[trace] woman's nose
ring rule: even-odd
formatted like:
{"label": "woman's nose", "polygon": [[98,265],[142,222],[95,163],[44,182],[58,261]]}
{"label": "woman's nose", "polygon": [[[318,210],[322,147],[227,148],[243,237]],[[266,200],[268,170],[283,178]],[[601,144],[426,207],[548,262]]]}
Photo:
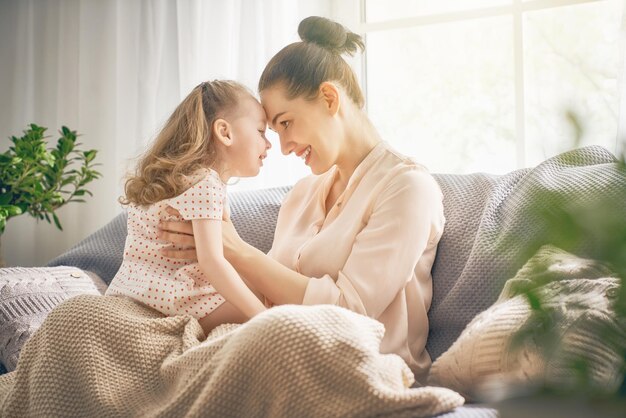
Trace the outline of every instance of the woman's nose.
{"label": "woman's nose", "polygon": [[288,141],[281,136],[279,137],[280,139],[281,151],[283,155],[289,155],[293,150],[295,146],[294,142]]}

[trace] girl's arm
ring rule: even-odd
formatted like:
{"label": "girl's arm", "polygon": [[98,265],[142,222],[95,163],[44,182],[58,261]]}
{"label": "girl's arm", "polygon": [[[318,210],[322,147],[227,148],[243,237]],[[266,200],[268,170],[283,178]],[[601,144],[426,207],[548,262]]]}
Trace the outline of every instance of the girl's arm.
{"label": "girl's arm", "polygon": [[218,220],[202,219],[196,219],[191,222],[198,259],[199,266],[204,275],[208,278],[214,288],[228,301],[236,307],[249,318],[265,310],[263,304],[246,285],[237,272],[224,256],[222,237],[222,222]]}

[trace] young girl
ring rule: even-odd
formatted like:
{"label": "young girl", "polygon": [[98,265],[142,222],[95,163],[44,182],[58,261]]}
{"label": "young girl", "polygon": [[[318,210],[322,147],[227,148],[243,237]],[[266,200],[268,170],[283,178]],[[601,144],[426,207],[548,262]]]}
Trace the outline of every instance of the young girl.
{"label": "young girl", "polygon": [[[213,81],[200,84],[184,99],[171,116],[150,149],[140,162],[136,173],[127,180],[125,186],[126,196],[120,201],[128,207],[128,232],[122,265],[107,290],[107,295],[121,295],[133,298],[167,315],[188,314],[198,319],[206,333],[219,324],[230,322],[242,323],[266,308],[223,256],[222,231],[222,219],[229,219],[225,182],[232,176],[245,177],[257,175],[268,150],[271,146],[265,136],[266,120],[263,108],[244,86],[232,81]],[[196,261],[171,259],[163,256],[159,251],[168,244],[159,240],[158,222],[165,219],[191,220],[195,238],[195,245],[202,256]],[[172,217],[165,211],[169,206],[180,212],[180,217]]]}

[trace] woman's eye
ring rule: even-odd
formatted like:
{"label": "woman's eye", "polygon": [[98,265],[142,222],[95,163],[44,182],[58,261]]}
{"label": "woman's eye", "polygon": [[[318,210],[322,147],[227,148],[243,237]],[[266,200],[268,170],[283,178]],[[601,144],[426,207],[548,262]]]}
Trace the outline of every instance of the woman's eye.
{"label": "woman's eye", "polygon": [[290,121],[283,121],[279,123],[283,126],[283,128],[287,129],[290,124]]}

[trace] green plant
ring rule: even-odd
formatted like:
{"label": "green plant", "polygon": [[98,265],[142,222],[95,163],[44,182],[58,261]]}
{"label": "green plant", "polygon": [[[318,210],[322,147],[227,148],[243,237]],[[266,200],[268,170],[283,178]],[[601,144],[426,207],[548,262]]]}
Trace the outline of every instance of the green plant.
{"label": "green plant", "polygon": [[[626,214],[623,210],[626,199],[626,186],[612,192],[599,193],[598,198],[592,201],[578,202],[563,198],[556,200],[548,209],[543,205],[541,196],[531,205],[531,210],[536,212],[537,216],[546,220],[555,239],[551,244],[567,250],[582,248],[586,242],[589,254],[594,260],[608,267],[620,281],[620,287],[612,302],[616,318],[621,323],[626,323]],[[531,330],[543,348],[545,358],[550,358],[560,344],[556,330],[553,326],[559,319],[555,312],[548,308],[537,291],[529,289],[524,294],[536,318],[544,320],[537,322],[549,325]],[[542,388],[546,393],[574,393],[580,396],[601,397],[607,395],[589,386],[589,358],[582,357],[574,359],[571,363],[571,375],[575,380],[572,387],[566,389],[550,387]],[[622,354],[624,361],[622,373],[626,373],[626,352],[624,348],[624,333],[617,332],[609,327],[598,330],[603,342]],[[626,185],[626,141],[622,141],[623,149],[616,162],[616,171],[619,175],[622,185]],[[566,116],[572,124],[576,133],[574,148],[579,146],[582,129],[582,117],[568,112]],[[527,260],[540,245],[545,244],[539,236],[537,241],[528,245],[522,252],[521,258]],[[626,398],[626,379],[614,397]],[[517,337],[522,342],[528,330],[522,329]],[[512,241],[507,245],[515,245]]]}
{"label": "green plant", "polygon": [[84,187],[102,174],[92,168],[99,164],[92,164],[98,151],[94,150],[83,151],[76,147],[82,144],[76,142],[77,133],[64,126],[59,130],[60,135],[55,148],[48,149],[45,133],[47,128],[30,123],[29,129],[23,131],[24,135],[20,137],[11,136],[10,139],[13,144],[8,150],[0,155],[0,234],[3,233],[8,219],[26,213],[34,217],[54,224],[62,230],[61,224],[55,212],[59,208],[70,202],[84,202],[83,196],[93,194]]}

